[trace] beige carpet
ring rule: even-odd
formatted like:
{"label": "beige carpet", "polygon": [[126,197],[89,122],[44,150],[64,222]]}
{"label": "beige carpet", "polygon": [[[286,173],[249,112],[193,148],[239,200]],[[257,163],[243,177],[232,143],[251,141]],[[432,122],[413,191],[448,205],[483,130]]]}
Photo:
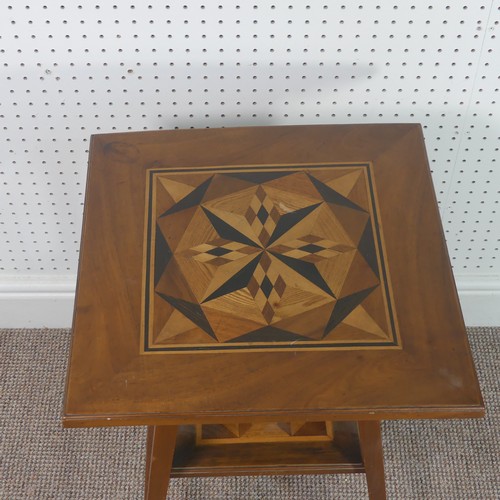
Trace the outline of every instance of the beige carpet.
{"label": "beige carpet", "polygon": [[[63,430],[60,423],[65,372],[70,339],[69,330],[0,330],[0,500],[52,499],[121,500],[142,499],[145,435],[143,428],[86,429]],[[388,497],[392,499],[498,500],[500,496],[500,409],[500,328],[470,328],[469,333],[487,409],[487,418],[480,420],[386,422],[383,429]],[[179,500],[285,500],[362,499],[368,497],[364,475],[331,476],[246,477],[172,480],[168,498]]]}

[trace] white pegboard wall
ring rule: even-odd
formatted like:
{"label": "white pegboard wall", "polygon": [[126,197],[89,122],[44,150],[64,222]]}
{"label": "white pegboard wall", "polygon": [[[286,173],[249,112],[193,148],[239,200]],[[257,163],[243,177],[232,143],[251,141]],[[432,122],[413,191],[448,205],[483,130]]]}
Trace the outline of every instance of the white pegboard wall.
{"label": "white pegboard wall", "polygon": [[500,226],[498,211],[500,176],[497,158],[500,132],[498,101],[499,48],[497,38],[500,16],[498,0],[470,2],[301,2],[233,2],[104,1],[100,2],[30,1],[18,2],[3,0],[0,4],[0,240],[0,276],[76,275],[89,134],[128,130],[287,124],[384,122],[422,122],[454,269],[456,273],[476,275],[500,274],[498,254]]}

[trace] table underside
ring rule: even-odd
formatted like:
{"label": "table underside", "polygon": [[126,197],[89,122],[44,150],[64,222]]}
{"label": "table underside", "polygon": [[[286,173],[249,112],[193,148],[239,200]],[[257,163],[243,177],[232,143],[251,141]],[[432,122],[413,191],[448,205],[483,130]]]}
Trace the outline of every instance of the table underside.
{"label": "table underside", "polygon": [[234,475],[352,473],[365,471],[361,455],[357,426],[355,422],[284,422],[280,423],[231,424],[223,425],[212,424],[196,426],[178,426],[176,445],[173,461],[171,476],[178,477]]}

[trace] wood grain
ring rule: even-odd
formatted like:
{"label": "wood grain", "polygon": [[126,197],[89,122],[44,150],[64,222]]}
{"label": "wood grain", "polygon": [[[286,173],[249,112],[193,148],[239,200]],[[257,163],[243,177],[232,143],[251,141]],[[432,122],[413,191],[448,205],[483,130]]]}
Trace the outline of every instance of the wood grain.
{"label": "wood grain", "polygon": [[148,428],[146,458],[145,477],[145,500],[164,500],[166,496],[168,488],[177,433],[177,426],[150,426]]}
{"label": "wood grain", "polygon": [[358,421],[359,438],[362,456],[365,469],[370,500],[386,500],[386,495],[383,454],[380,422],[374,421]]}
{"label": "wood grain", "polygon": [[357,431],[351,423],[336,423],[334,440],[289,441],[226,443],[216,445],[199,443],[196,439],[196,431],[194,426],[180,426],[172,469],[172,477],[241,475],[270,474],[311,474],[364,472],[360,451]]}
{"label": "wood grain", "polygon": [[[484,409],[465,331],[442,230],[420,127],[414,124],[385,125],[264,127],[94,135],[91,146],[71,351],[63,422],[67,426],[253,422],[260,419],[269,421],[457,417],[484,415]],[[320,227],[322,240],[350,245],[366,227],[354,211],[377,221],[383,238],[374,237],[378,265],[385,261],[387,286],[384,294],[373,291],[362,301],[362,307],[386,335],[385,313],[392,306],[398,332],[398,347],[326,349],[271,349],[267,339],[261,351],[247,351],[241,336],[261,326],[268,329],[281,322],[280,329],[298,335],[309,334],[308,343],[325,341],[316,337],[319,324],[330,318],[333,296],[289,266],[294,260],[314,267],[327,280],[334,295],[342,294],[346,269],[354,271],[347,293],[353,296],[369,261],[328,243],[322,252],[339,252],[342,257],[317,260],[314,253],[296,254],[305,223],[300,221],[286,231],[291,240],[280,237],[270,242],[278,248],[268,269],[256,262],[253,277],[267,275],[278,297],[283,284],[276,278],[286,273],[286,305],[263,314],[266,305],[253,282],[229,293],[231,300],[215,295],[244,262],[243,269],[272,239],[273,227],[253,227],[235,212],[254,202],[259,187],[252,181],[235,177],[233,183],[215,185],[214,170],[229,169],[245,171],[282,165],[304,170],[298,178],[267,180],[260,184],[273,204],[282,219],[286,214],[280,203],[297,212],[308,208],[336,168],[316,169],[317,182],[301,182],[312,165],[369,164],[373,191],[367,199],[359,171],[346,169],[334,189],[366,212],[335,204],[336,225],[323,207],[312,224]],[[145,307],[145,241],[151,241],[152,258],[159,241],[145,238],[153,218],[167,242],[177,242],[178,255],[171,260],[172,273],[159,276],[149,307]],[[331,332],[344,337],[363,329],[375,338],[383,333],[369,325],[362,310],[344,317]],[[202,203],[161,217],[211,178]],[[229,227],[239,226],[247,247],[223,247],[244,242],[224,239],[215,228],[225,218]],[[203,261],[211,258],[210,249],[223,248],[239,258],[217,266]],[[188,346],[189,351],[173,355],[145,351],[145,337],[149,345]],[[192,347],[205,343],[220,347],[241,345],[242,349],[193,351]],[[151,336],[141,337],[147,314],[153,319]],[[308,317],[306,293],[313,291],[314,318]],[[192,314],[181,300],[198,306],[205,316]],[[235,310],[253,305],[255,314],[234,315]],[[194,319],[197,328],[209,324],[216,338],[191,326]],[[185,231],[193,219],[200,221],[199,231]],[[247,199],[239,188],[249,181]],[[169,227],[163,222],[174,216],[179,220]],[[172,335],[171,324],[178,326],[178,336]],[[152,198],[149,182],[154,173]],[[162,181],[170,180],[169,192]],[[160,294],[176,299],[165,300]]]}
{"label": "wood grain", "polygon": [[196,426],[196,445],[210,445],[252,443],[293,442],[333,441],[334,437],[333,423],[325,421],[319,422],[292,421],[294,422],[253,422],[230,424],[201,424]]}
{"label": "wood grain", "polygon": [[146,199],[145,272],[143,323],[144,353],[168,353],[267,349],[398,348],[398,337],[382,245],[382,235],[373,192],[371,164],[320,165],[205,168],[153,169],[148,171],[148,190]]}

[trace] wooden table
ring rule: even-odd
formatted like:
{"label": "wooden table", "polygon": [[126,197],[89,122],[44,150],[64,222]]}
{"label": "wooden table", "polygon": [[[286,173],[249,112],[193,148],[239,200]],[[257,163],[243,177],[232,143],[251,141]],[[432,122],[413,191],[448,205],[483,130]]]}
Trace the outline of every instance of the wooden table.
{"label": "wooden table", "polygon": [[470,352],[445,243],[420,126],[414,124],[265,127],[148,132],[96,135],[92,137],[71,353],[63,421],[66,427],[148,425],[145,499],[165,498],[170,476],[366,472],[370,499],[385,499],[380,420],[483,416],[484,408]]}

